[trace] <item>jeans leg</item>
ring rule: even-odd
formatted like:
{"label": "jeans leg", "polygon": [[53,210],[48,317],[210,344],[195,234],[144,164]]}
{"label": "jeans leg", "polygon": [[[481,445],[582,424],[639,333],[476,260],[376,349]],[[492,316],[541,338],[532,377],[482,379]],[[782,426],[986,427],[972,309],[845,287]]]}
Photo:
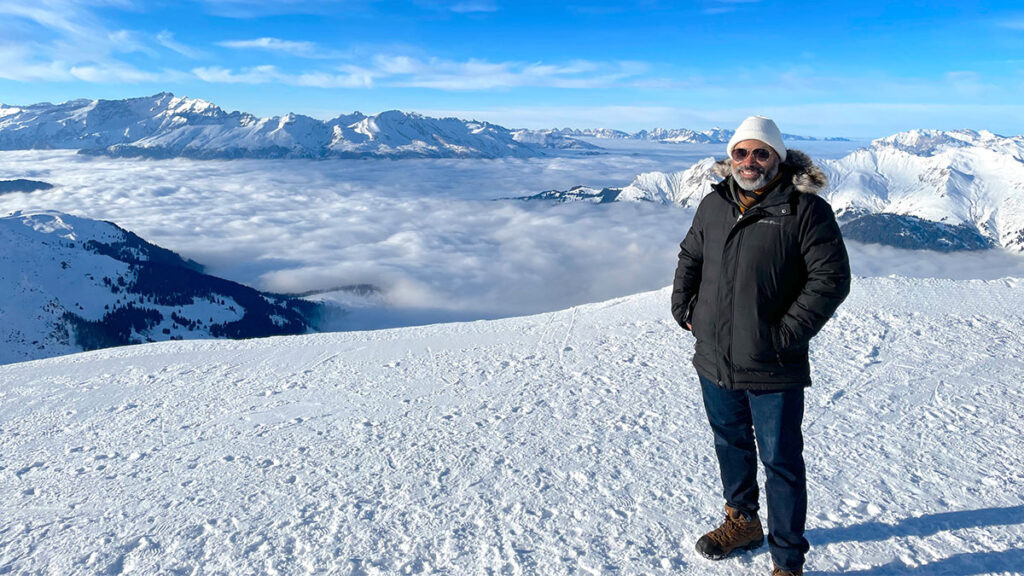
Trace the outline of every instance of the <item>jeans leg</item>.
{"label": "jeans leg", "polygon": [[753,429],[753,422],[746,392],[722,389],[706,378],[699,376],[706,413],[713,435],[723,488],[723,495],[727,504],[747,515],[756,515],[758,510],[757,455]]}
{"label": "jeans leg", "polygon": [[750,403],[760,457],[765,467],[766,477],[765,487],[768,510],[768,537],[772,558],[777,566],[787,569],[802,568],[809,545],[804,536],[807,505],[806,475],[803,457],[802,421],[804,409],[804,389],[797,389],[777,392],[749,392]]}

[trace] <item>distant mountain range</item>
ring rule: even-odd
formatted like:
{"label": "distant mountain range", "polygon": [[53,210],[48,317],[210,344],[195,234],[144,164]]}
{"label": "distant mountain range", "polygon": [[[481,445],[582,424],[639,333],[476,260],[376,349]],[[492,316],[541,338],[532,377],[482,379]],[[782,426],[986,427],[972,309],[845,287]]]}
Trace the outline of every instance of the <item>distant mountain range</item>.
{"label": "distant mountain range", "polygon": [[322,305],[304,300],[260,292],[236,283],[204,274],[199,265],[172,252],[149,243],[111,223],[44,211],[23,211],[0,219],[0,295],[0,364],[113,346],[187,338],[247,338],[310,332],[323,311]]}
{"label": "distant mountain range", "polygon": [[449,118],[439,119],[397,111],[386,111],[371,117],[357,112],[325,121],[297,114],[264,118],[241,112],[227,112],[207,101],[161,93],[154,96],[121,100],[75,100],[59,104],[44,103],[27,106],[0,106],[0,150],[43,149],[74,149],[86,154],[126,157],[219,159],[232,158],[344,158],[375,157],[394,158],[427,157],[494,158],[501,157],[530,157],[544,154],[544,146],[517,140],[511,131],[493,124]]}
{"label": "distant mountain range", "polygon": [[[630,133],[605,129],[510,130],[495,124],[451,118],[438,119],[394,110],[371,116],[356,112],[324,121],[297,114],[262,118],[243,112],[228,112],[205,100],[160,93],[152,96],[119,100],[73,100],[59,104],[43,103],[21,106],[0,105],[0,150],[72,149],[84,154],[124,157],[218,159],[245,158],[484,158],[544,156],[558,150],[596,152],[602,148],[579,138],[626,138],[672,143],[725,143],[734,131],[716,128],[699,132],[686,129],[656,129]],[[815,140],[807,137],[784,135],[789,140]]]}
{"label": "distant mountain range", "polygon": [[[570,139],[581,138],[615,139],[641,140],[668,143],[685,143],[702,144],[727,143],[732,137],[735,131],[716,127],[707,130],[697,131],[682,128],[678,129],[657,128],[630,133],[622,131],[604,128],[596,129],[574,129],[568,128],[544,130],[520,130],[517,134],[529,134],[535,137],[547,136],[554,138]],[[811,137],[788,134],[783,134],[784,139],[790,141],[848,141],[848,139],[835,137],[820,139]]]}
{"label": "distant mountain range", "polygon": [[[821,193],[835,210],[847,238],[869,243],[880,243],[902,248],[944,251],[975,250],[999,247],[1024,253],[1024,137],[1002,137],[990,132],[966,130],[952,131],[916,130],[881,138],[839,160],[818,160],[829,179],[829,187]],[[653,172],[638,175],[627,187],[588,188],[580,186],[565,191],[551,190],[523,198],[529,200],[606,202],[647,201],[694,208],[718,180],[712,173],[715,158],[706,158],[685,171],[674,173]]]}

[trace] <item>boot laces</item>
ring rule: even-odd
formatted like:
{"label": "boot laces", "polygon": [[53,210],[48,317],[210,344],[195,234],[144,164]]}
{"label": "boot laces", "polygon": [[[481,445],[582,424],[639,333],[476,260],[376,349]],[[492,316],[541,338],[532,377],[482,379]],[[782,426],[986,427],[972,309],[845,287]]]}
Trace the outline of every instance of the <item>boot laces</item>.
{"label": "boot laces", "polygon": [[724,523],[709,534],[710,538],[716,542],[719,546],[726,546],[739,539],[747,527],[748,522],[740,516],[738,520],[733,518],[731,515],[727,515]]}

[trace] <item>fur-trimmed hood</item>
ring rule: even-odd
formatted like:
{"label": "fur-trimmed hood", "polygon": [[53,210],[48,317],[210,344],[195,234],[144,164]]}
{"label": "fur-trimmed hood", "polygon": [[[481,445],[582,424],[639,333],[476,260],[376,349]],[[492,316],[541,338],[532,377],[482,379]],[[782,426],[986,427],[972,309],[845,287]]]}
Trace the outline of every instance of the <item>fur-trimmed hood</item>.
{"label": "fur-trimmed hood", "polygon": [[[802,193],[811,194],[816,194],[827,186],[827,178],[824,172],[816,165],[806,153],[795,149],[787,149],[787,158],[781,165],[789,168],[793,175],[793,183],[796,190]],[[715,163],[713,167],[713,173],[717,176],[724,179],[731,176],[731,162],[728,157]]]}

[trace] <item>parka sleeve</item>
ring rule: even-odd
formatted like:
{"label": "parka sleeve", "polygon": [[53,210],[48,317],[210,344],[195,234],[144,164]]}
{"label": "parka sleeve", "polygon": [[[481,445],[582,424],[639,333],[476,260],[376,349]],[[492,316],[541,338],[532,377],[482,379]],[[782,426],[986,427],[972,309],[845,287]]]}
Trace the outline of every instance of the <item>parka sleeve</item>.
{"label": "parka sleeve", "polygon": [[801,291],[779,324],[773,327],[772,336],[777,350],[784,350],[793,346],[808,344],[811,338],[820,331],[849,293],[851,281],[849,259],[838,223],[829,204],[822,199],[815,197],[811,204],[808,216],[801,225],[801,250],[805,265],[807,280]]}
{"label": "parka sleeve", "polygon": [[688,233],[680,245],[677,267],[675,272],[671,302],[672,315],[678,324],[685,329],[689,330],[685,324],[691,321],[692,311],[701,281],[703,258],[703,251],[704,235],[702,227],[702,210],[698,208]]}

